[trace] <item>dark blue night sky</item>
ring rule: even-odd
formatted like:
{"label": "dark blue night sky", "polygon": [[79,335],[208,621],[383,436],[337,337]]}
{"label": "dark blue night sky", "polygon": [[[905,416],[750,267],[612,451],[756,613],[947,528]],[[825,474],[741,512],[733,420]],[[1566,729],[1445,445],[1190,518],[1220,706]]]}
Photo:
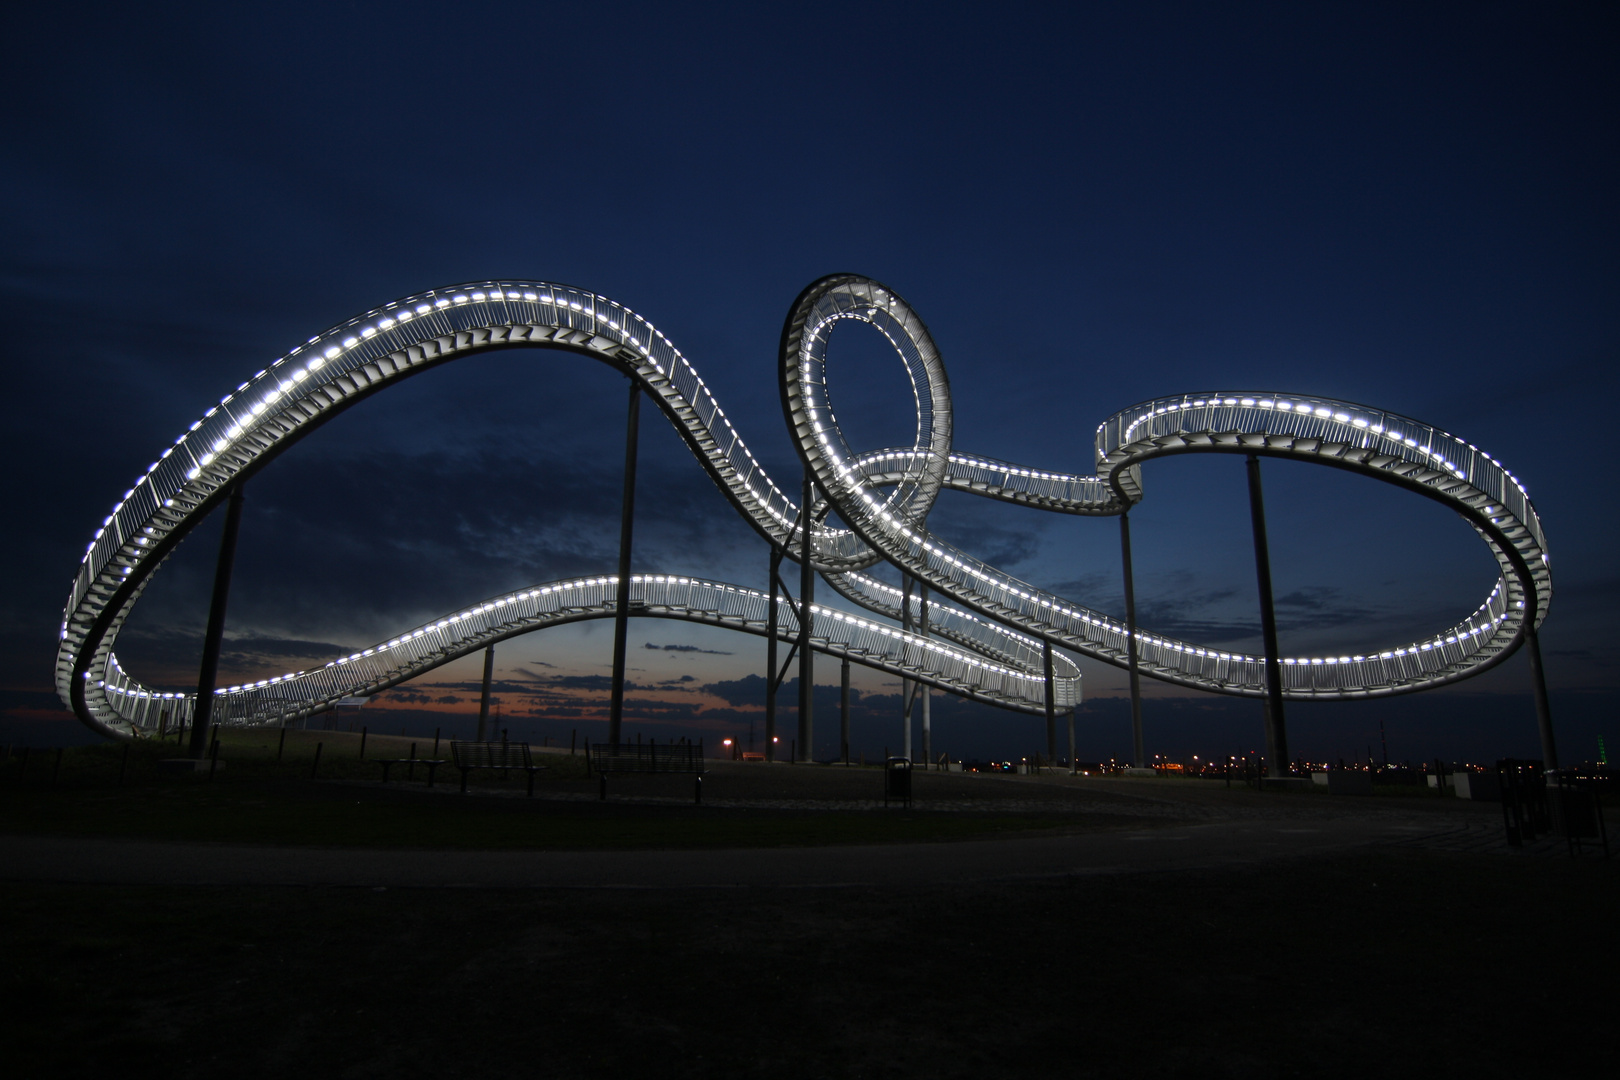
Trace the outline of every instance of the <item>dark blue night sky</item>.
{"label": "dark blue night sky", "polygon": [[[951,373],[959,449],[1050,470],[1090,471],[1095,425],[1132,401],[1224,387],[1324,394],[1398,411],[1458,433],[1508,463],[1536,500],[1552,549],[1555,598],[1542,636],[1562,757],[1589,760],[1620,738],[1620,580],[1613,557],[1620,475],[1607,439],[1619,387],[1615,8],[1602,4],[1132,4],[1027,6],[327,5],[66,12],[39,5],[12,17],[1,159],[8,586],[0,594],[0,742],[80,737],[50,688],[55,628],[83,544],[130,481],[213,401],[296,344],[357,312],[422,289],[493,276],[576,283],[643,311],[691,358],[773,474],[797,475],[778,400],[775,348],[785,310],[804,284],[834,270],[868,274],[898,290],[927,320]],[[304,667],[499,591],[575,573],[612,572],[616,548],[623,379],[572,355],[534,351],[489,355],[434,370],[364,404],[299,445],[251,484],[230,618],[226,678]],[[1283,649],[1342,649],[1429,632],[1472,611],[1495,581],[1494,562],[1466,524],[1426,500],[1330,470],[1266,463]],[[1133,521],[1142,625],[1236,648],[1258,647],[1258,615],[1241,458],[1152,462]],[[1373,704],[1295,706],[1289,716],[1295,751],[1318,757],[1364,757],[1384,719],[1391,758],[1538,756],[1527,666],[1519,656],[1462,686]],[[635,624],[631,730],[719,738],[756,715],[763,642],[670,623]],[[660,418],[644,425],[637,568],[764,585],[767,553]],[[1122,614],[1117,525],[945,495],[929,525],[965,550],[1092,607]],[[598,732],[611,633],[604,624],[522,638],[501,650],[503,717],[533,736]],[[193,684],[218,524],[198,531],[159,576],[118,645],[127,667],[160,683]],[[1149,753],[1227,753],[1261,744],[1259,705],[1148,685]],[[913,405],[898,362],[852,332],[839,400],[849,432],[870,448],[908,439]],[[956,755],[1015,755],[1040,748],[1038,719],[940,703],[934,745]],[[374,723],[433,728],[472,707],[470,662],[444,668],[367,706]],[[1086,660],[1081,756],[1129,752],[1122,672]],[[899,738],[895,685],[865,676],[855,742],[871,754]]]}

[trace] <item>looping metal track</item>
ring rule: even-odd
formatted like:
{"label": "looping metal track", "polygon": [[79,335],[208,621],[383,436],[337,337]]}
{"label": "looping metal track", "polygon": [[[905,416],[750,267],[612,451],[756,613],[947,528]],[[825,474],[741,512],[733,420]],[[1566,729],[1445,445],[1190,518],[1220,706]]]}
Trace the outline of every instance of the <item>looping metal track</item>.
{"label": "looping metal track", "polygon": [[[1409,691],[1466,677],[1502,660],[1545,615],[1551,591],[1542,527],[1522,487],[1498,462],[1460,439],[1404,417],[1308,395],[1222,392],[1145,401],[1110,418],[1096,430],[1096,476],[1044,472],[953,451],[950,391],[941,357],[922,321],[897,294],[871,279],[837,274],[808,286],[790,311],[781,342],[782,407],[803,461],[847,528],[812,527],[812,563],[843,596],[891,618],[900,612],[894,589],[858,572],[883,560],[930,584],[947,603],[930,604],[931,640],[828,609],[816,612],[814,647],[961,694],[1030,713],[1044,710],[1040,657],[1045,642],[1122,665],[1127,631],[1118,621],[1008,576],[926,531],[927,512],[945,487],[1070,514],[1115,515],[1142,498],[1138,465],[1155,456],[1196,452],[1257,453],[1333,465],[1392,482],[1455,508],[1480,533],[1503,569],[1497,586],[1472,616],[1420,642],[1382,644],[1352,656],[1284,658],[1285,693],[1291,697],[1338,698]],[[697,370],[653,324],[621,304],[587,291],[543,282],[489,281],[420,293],[367,312],[308,341],[226,395],[161,454],[119,501],[86,548],[63,615],[56,672],[58,692],[85,723],[107,734],[128,735],[191,712],[190,695],[158,693],[122,671],[112,651],[119,630],[156,569],[186,534],[240,483],[309,431],[365,397],[419,371],[480,351],[537,346],[573,351],[609,364],[641,383],[738,511],[770,542],[795,552],[799,507],[761,468]],[[325,710],[341,697],[383,689],[501,638],[558,623],[615,614],[608,576],[536,587],[482,604],[320,668],[220,690],[215,715],[229,724],[275,723]],[[828,396],[827,341],[840,320],[866,321],[893,343],[917,390],[917,438],[911,447],[855,455],[843,440]],[[1160,679],[1224,693],[1262,695],[1263,658],[1218,651],[1138,630],[1141,670]],[[637,575],[643,596],[634,613],[704,622],[765,634],[754,591],[699,579]],[[1058,655],[1058,707],[1079,701],[1078,668]],[[671,581],[687,591],[688,601],[645,599]],[[526,614],[489,623],[510,605]]]}
{"label": "looping metal track", "polygon": [[[1071,514],[1116,515],[1143,498],[1139,465],[1152,457],[1201,452],[1259,454],[1334,466],[1393,483],[1452,507],[1482,536],[1503,572],[1494,589],[1468,618],[1419,641],[1375,644],[1350,655],[1282,658],[1285,696],[1292,698],[1347,698],[1406,692],[1465,678],[1505,658],[1520,642],[1526,625],[1540,625],[1551,598],[1551,581],[1542,526],[1521,484],[1494,458],[1456,436],[1407,417],[1312,395],[1225,390],[1157,399],[1118,412],[1096,428],[1095,476],[1045,472],[954,452],[951,441],[950,398],[944,366],[924,323],[899,295],[876,281],[855,275],[833,275],[811,284],[795,302],[782,336],[782,404],[803,460],[850,530],[880,556],[965,607],[1044,640],[1122,666],[1128,651],[1127,630],[1117,620],[1025,583],[957,549],[925,528],[927,512],[944,486]],[[907,364],[918,403],[917,441],[910,447],[856,455],[844,440],[833,409],[827,354],[831,333],[842,320],[864,321],[885,335]],[[1213,649],[1138,629],[1140,670],[1156,678],[1219,693],[1264,696],[1264,657]]]}

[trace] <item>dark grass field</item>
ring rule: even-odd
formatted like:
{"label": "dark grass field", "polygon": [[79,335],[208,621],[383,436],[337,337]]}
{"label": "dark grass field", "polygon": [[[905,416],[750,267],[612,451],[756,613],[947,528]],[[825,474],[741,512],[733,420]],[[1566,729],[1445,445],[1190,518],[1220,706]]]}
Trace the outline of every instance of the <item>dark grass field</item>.
{"label": "dark grass field", "polygon": [[[694,806],[692,776],[614,777],[610,800],[598,802],[596,782],[586,776],[583,756],[548,754],[532,800],[524,797],[524,776],[470,773],[468,797],[458,795],[459,773],[443,766],[431,791],[420,768],[413,784],[396,766],[391,784],[383,786],[377,757],[407,757],[410,739],[370,737],[365,760],[359,757],[359,737],[348,733],[290,732],[285,748],[259,734],[226,736],[217,773],[177,776],[159,774],[159,760],[178,755],[174,743],[135,745],[126,759],[121,745],[68,749],[58,767],[55,751],[31,754],[26,764],[14,756],[0,772],[0,832],[196,841],[370,847],[575,849],[741,847],[925,841],[1116,826],[1133,822],[1117,797],[1075,794],[1085,814],[1020,809],[1007,799],[1030,789],[986,778],[978,789],[985,812],[935,813],[852,809],[860,801],[881,801],[882,777],[878,769],[820,770],[724,765],[706,779],[707,805]],[[919,789],[936,780],[972,787],[960,777],[919,777]],[[724,805],[728,798],[754,802],[745,812]],[[419,757],[429,754],[432,740],[418,741]],[[818,806],[806,810],[805,794],[817,795]],[[313,755],[317,742],[323,746],[318,768]]]}
{"label": "dark grass field", "polygon": [[[984,882],[935,888],[487,889],[194,888],[13,882],[0,886],[6,932],[3,1030],[7,1075],[227,1076],[896,1077],[1146,1076],[1610,1075],[1614,1058],[1617,869],[1597,858],[1464,855],[1379,847],[1226,869]],[[675,804],[570,802],[393,792],[361,779],[312,784],[299,775],[308,762],[257,762],[240,746],[216,780],[170,780],[133,768],[116,787],[117,747],[65,762],[61,775],[7,773],[1,791],[7,832],[421,846],[709,846],[949,838],[1065,827],[1111,828],[1109,794],[1068,793],[1086,813],[733,810],[711,814]],[[1166,790],[1190,808],[1319,813],[1326,800],[1264,796],[1191,783]],[[859,790],[868,777],[782,768],[748,775],[769,795],[783,780]],[[1022,796],[1037,786],[1006,783],[981,790]]]}
{"label": "dark grass field", "polygon": [[468,891],[7,886],[2,892],[8,936],[4,1010],[9,1074],[203,1077],[525,1075],[590,1077],[1401,1076],[1477,1070],[1488,1075],[1604,1076],[1613,1062],[1614,871],[1594,863],[1368,852],[1233,871],[1048,880],[933,890]]}

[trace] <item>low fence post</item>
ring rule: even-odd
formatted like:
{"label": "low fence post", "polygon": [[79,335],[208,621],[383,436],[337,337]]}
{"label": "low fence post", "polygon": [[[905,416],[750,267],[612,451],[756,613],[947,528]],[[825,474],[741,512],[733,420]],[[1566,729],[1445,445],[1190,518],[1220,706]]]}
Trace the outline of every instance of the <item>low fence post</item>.
{"label": "low fence post", "polygon": [[317,777],[323,746],[322,742],[318,741],[313,761],[311,775],[312,780]]}

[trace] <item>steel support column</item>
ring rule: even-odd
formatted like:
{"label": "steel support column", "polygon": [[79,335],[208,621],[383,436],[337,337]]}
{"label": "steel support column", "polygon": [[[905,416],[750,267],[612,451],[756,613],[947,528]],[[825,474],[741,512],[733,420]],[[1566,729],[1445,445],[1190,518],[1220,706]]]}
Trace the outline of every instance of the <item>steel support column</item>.
{"label": "steel support column", "polygon": [[[902,678],[901,682],[903,709],[903,721],[902,756],[908,761],[912,760],[912,728],[914,687],[911,680]],[[904,576],[902,602],[902,628],[909,633],[913,628],[911,601],[912,593],[912,579],[908,576]],[[902,662],[910,662],[909,646],[904,646],[901,651]]]}
{"label": "steel support column", "polygon": [[1146,768],[1141,706],[1138,648],[1134,594],[1134,577],[1128,512],[1120,514],[1123,577],[1126,612],[1128,663],[1132,726],[1134,767]]}
{"label": "steel support column", "polygon": [[1071,707],[1067,714],[1067,723],[1069,758],[1071,769],[1071,774],[1077,773],[1077,750],[1076,746],[1075,709]]}
{"label": "steel support column", "polygon": [[609,744],[616,747],[621,740],[629,608],[630,602],[633,525],[641,392],[640,383],[631,380],[626,425],[626,443],[621,512],[621,526],[614,634],[614,645],[608,740]]}
{"label": "steel support column", "polygon": [[480,706],[476,738],[480,743],[488,740],[488,722],[491,700],[491,691],[495,646],[492,642],[485,649]]}
{"label": "steel support column", "polygon": [[1263,500],[1259,456],[1251,454],[1247,456],[1247,470],[1265,656],[1266,699],[1267,705],[1265,712],[1267,747],[1271,776],[1276,779],[1287,775],[1289,763],[1279,654]]}
{"label": "steel support column", "polygon": [[1550,712],[1550,707],[1537,629],[1532,625],[1527,625],[1525,634],[1527,650],[1530,662],[1544,770],[1551,771],[1559,768]]}
{"label": "steel support column", "polygon": [[207,750],[215,693],[218,667],[243,499],[243,485],[239,483],[233,486],[228,499],[199,673],[198,687],[188,748],[189,757],[201,759]]}
{"label": "steel support column", "polygon": [[843,763],[847,766],[849,759],[850,725],[850,663],[846,654],[841,661],[840,694],[840,750]]}
{"label": "steel support column", "polygon": [[1053,657],[1051,644],[1043,641],[1043,664],[1047,745],[1047,755],[1049,762],[1055,760],[1057,746],[1056,723],[1056,712]]}
{"label": "steel support column", "polygon": [[[931,689],[926,683],[917,683],[917,692],[920,697],[922,750],[925,768],[929,767],[933,760],[931,745]],[[928,635],[928,587],[926,583],[919,583],[919,631],[921,636],[926,639]],[[928,659],[926,652],[919,659],[920,664],[926,664]]]}
{"label": "steel support column", "polygon": [[776,717],[778,668],[777,663],[778,651],[777,632],[779,620],[778,601],[778,580],[784,553],[773,543],[769,565],[769,584],[765,718],[764,753],[767,761],[773,761],[776,738]]}
{"label": "steel support column", "polygon": [[813,521],[811,510],[816,489],[810,474],[807,470],[802,483],[803,505],[800,562],[799,611],[799,670],[797,759],[802,762],[813,761],[814,691],[814,651],[811,646],[815,573],[812,563],[813,547],[812,543]]}

